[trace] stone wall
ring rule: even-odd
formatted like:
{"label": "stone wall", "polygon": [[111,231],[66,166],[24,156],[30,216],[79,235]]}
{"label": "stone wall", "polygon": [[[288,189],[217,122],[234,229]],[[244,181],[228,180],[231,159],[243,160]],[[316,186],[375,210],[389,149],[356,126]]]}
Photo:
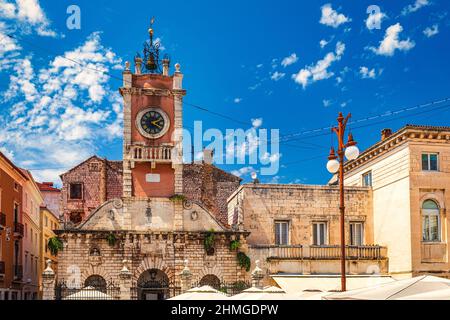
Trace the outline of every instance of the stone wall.
{"label": "stone wall", "polygon": [[[117,198],[122,198],[123,183],[122,168],[122,161],[110,161],[106,160],[106,166],[104,166],[105,160],[96,157],[92,157],[61,176],[63,182],[63,186],[61,194],[61,209],[68,219],[70,212],[84,212],[83,220],[86,220],[92,212],[106,201]],[[239,187],[241,179],[212,165],[203,163],[197,164],[187,164],[183,165],[183,192],[187,198],[203,205],[223,224],[227,224],[227,198]],[[71,183],[83,182],[84,191],[84,199],[79,201],[68,199],[69,185]],[[106,180],[106,184],[102,183]]]}
{"label": "stone wall", "polygon": [[239,188],[241,179],[214,166],[206,163],[202,163],[200,164],[185,164],[183,168],[183,188],[185,196],[194,201],[202,203],[204,206],[216,216],[218,220],[227,225],[227,200],[229,196]]}
{"label": "stone wall", "polygon": [[[84,220],[89,216],[91,212],[104,202],[111,199],[122,197],[122,162],[111,161],[94,156],[75,167],[61,176],[63,184],[61,192],[61,211],[69,221],[71,214],[79,212]],[[83,187],[83,198],[80,200],[73,200],[69,199],[69,189],[71,183],[82,183]]]}
{"label": "stone wall", "polygon": [[231,239],[240,239],[243,251],[246,247],[245,235],[224,232],[216,234],[215,251],[214,256],[209,256],[205,253],[204,244],[204,234],[187,232],[181,233],[168,232],[148,233],[115,233],[118,240],[113,246],[106,241],[106,237],[110,232],[59,232],[59,236],[64,240],[64,250],[59,253],[59,262],[57,267],[58,281],[64,280],[69,286],[83,287],[85,281],[89,276],[98,275],[102,277],[107,281],[120,279],[120,272],[125,265],[132,274],[131,285],[126,290],[136,287],[140,276],[147,270],[155,269],[160,270],[166,274],[170,281],[170,285],[180,290],[181,286],[181,279],[180,274],[185,266],[185,260],[189,260],[187,264],[193,275],[192,283],[198,283],[205,275],[215,275],[222,281],[229,283],[239,281],[248,280],[249,274],[238,265],[236,257],[236,251],[231,251],[229,247]]}
{"label": "stone wall", "polygon": [[[264,244],[271,245],[275,244],[274,224],[276,220],[290,221],[290,245],[312,245],[312,222],[328,222],[328,244],[335,245],[340,244],[340,236],[339,225],[340,221],[339,206],[339,191],[337,187],[331,186],[291,185],[259,184],[248,184],[242,186],[230,199],[228,216],[230,225],[234,222],[241,223],[246,231],[251,233],[247,240],[249,244]],[[364,243],[373,244],[372,220],[372,192],[369,188],[359,187],[346,188],[345,196],[346,206],[346,230],[349,230],[349,222],[364,222]]]}

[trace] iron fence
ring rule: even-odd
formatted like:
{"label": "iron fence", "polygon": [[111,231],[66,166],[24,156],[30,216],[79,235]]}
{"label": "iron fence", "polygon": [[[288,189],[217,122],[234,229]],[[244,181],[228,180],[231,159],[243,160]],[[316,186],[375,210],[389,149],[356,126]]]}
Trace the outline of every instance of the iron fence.
{"label": "iron fence", "polygon": [[55,291],[55,299],[58,300],[120,300],[120,287],[111,281],[105,285],[97,287],[91,286],[85,286],[80,288],[72,287],[68,286],[66,282],[63,280],[56,284]]}

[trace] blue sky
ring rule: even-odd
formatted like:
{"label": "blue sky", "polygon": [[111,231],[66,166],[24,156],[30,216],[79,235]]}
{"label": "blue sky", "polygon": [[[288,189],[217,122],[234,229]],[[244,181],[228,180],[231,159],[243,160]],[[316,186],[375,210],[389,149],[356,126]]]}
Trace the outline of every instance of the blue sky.
{"label": "blue sky", "polygon": [[[280,130],[281,136],[286,136],[275,159],[279,159],[280,169],[276,175],[260,177],[263,182],[326,184],[329,176],[325,168],[330,144],[336,141],[327,130],[291,136],[312,129],[327,127],[335,123],[338,112],[351,113],[356,120],[449,97],[450,4],[442,0],[368,1],[280,1],[275,4],[269,1],[171,1],[169,5],[164,1],[98,1],[0,0],[0,149],[21,166],[28,167],[39,180],[57,180],[59,174],[93,154],[114,159],[121,159],[121,103],[117,91],[124,61],[131,60],[147,38],[147,31],[150,18],[156,16],[155,32],[173,63],[179,62],[185,76],[184,85],[188,91],[184,113],[185,124],[192,127],[195,120],[202,120],[204,128],[232,129],[252,127],[252,119],[262,119],[262,128]],[[388,127],[396,130],[408,123],[438,125],[449,125],[450,112],[444,103],[403,113],[397,116],[387,116],[354,124],[352,131],[362,150],[379,140],[381,129]],[[81,30],[69,30],[66,26],[66,9],[73,3],[81,8]],[[241,174],[247,180],[251,172],[260,170],[258,165],[229,165],[222,168]],[[369,5],[378,5],[381,11],[371,15],[369,22],[380,23],[380,29],[367,27]],[[195,108],[188,104],[198,105],[237,120],[232,121]]]}

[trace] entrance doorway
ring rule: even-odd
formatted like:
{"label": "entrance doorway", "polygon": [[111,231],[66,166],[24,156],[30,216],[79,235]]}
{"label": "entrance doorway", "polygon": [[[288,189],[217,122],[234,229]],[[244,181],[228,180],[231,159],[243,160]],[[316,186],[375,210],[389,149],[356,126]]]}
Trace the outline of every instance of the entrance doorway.
{"label": "entrance doorway", "polygon": [[170,298],[170,288],[169,279],[167,275],[162,271],[158,269],[149,269],[140,275],[137,284],[137,299],[142,300],[165,300]]}

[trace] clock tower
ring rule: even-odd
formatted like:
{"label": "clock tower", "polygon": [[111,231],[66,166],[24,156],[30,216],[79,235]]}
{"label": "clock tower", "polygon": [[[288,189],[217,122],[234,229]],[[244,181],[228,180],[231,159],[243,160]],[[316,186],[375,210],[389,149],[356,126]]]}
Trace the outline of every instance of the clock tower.
{"label": "clock tower", "polygon": [[123,196],[141,198],[166,198],[183,192],[182,175],[182,100],[186,92],[182,87],[183,76],[180,70],[180,65],[176,64],[174,73],[169,76],[170,60],[167,55],[161,58],[160,53],[160,43],[154,40],[153,19],[149,31],[149,40],[144,43],[143,55],[138,54],[134,60],[135,65],[134,72],[130,69],[130,63],[126,62],[126,67],[123,73],[123,87],[119,90],[124,100],[123,183]]}

